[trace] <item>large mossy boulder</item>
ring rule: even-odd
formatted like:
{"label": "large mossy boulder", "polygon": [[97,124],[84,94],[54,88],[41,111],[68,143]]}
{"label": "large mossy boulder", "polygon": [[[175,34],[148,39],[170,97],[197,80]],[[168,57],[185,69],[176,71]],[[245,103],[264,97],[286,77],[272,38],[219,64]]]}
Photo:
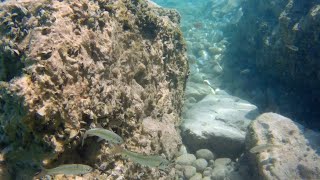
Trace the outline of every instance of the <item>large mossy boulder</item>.
{"label": "large mossy boulder", "polygon": [[[96,169],[93,173],[86,175],[86,178],[99,178],[115,179],[119,177],[126,179],[138,176],[144,179],[157,179],[170,177],[169,172],[161,173],[156,169],[148,169],[125,161],[119,156],[111,156],[105,143],[96,142],[94,138],[87,138],[85,145],[81,147],[81,139],[85,130],[101,125],[105,129],[113,130],[124,139],[126,148],[132,151],[150,154],[163,154],[167,159],[171,159],[181,143],[180,137],[176,129],[182,104],[182,99],[188,68],[185,52],[185,46],[179,26],[180,17],[176,11],[163,9],[144,0],[103,0],[59,1],[43,0],[37,1],[23,0],[18,2],[10,1],[0,3],[0,148],[6,148],[3,152],[5,168],[15,179],[31,178],[41,164],[48,168],[67,163],[81,163],[90,165]],[[145,118],[155,126],[143,127]]]}

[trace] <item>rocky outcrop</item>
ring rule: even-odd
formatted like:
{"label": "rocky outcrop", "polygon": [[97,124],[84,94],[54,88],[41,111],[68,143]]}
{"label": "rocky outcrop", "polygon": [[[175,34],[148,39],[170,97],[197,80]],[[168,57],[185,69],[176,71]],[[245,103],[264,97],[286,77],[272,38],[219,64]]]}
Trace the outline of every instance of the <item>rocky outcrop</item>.
{"label": "rocky outcrop", "polygon": [[196,151],[197,149],[206,148],[210,149],[220,157],[237,157],[243,152],[246,129],[250,122],[259,114],[256,107],[248,102],[232,96],[222,91],[217,95],[210,94],[192,106],[183,116],[183,122],[181,126],[184,143],[191,151]]}
{"label": "rocky outcrop", "polygon": [[263,150],[257,153],[252,153],[246,152],[249,158],[253,169],[252,172],[256,173],[255,179],[320,179],[320,158],[319,154],[320,148],[320,134],[305,128],[301,125],[283,116],[273,113],[265,113],[260,116],[250,124],[246,139],[246,146],[247,150],[260,145],[270,145],[271,148]]}
{"label": "rocky outcrop", "polygon": [[79,1],[23,0],[18,2],[8,1],[0,4],[0,78],[1,82],[0,97],[0,148],[5,148],[4,161],[14,179],[30,178],[41,164],[47,168],[66,163],[84,163],[96,168],[94,173],[85,176],[89,179],[95,177],[99,179],[133,178],[138,176],[143,179],[159,179],[169,177],[168,173],[160,173],[155,169],[150,169],[135,165],[120,158],[111,156],[106,145],[87,139],[85,145],[81,148],[80,141],[85,130],[100,125],[117,133],[124,139],[126,148],[132,151],[150,154],[163,154],[170,160],[181,142],[175,127],[178,123],[187,72],[187,63],[185,53],[185,46],[178,25],[180,17],[176,11],[162,9],[143,0],[92,1],[86,0]]}
{"label": "rocky outcrop", "polygon": [[316,34],[320,29],[320,5],[313,1],[308,1],[302,2],[294,0],[262,2],[251,0],[243,3],[244,14],[241,20],[238,24],[237,33],[234,41],[237,42],[238,53],[246,55],[255,56],[249,60],[260,68],[265,72],[280,79],[289,84],[298,83],[301,85],[306,85],[319,88],[319,84],[314,83],[319,81],[319,74],[318,70],[320,66],[318,59],[320,55],[316,48],[320,45]]}
{"label": "rocky outcrop", "polygon": [[[316,108],[320,101],[320,63],[319,59],[320,55],[319,49],[320,43],[318,36],[320,29],[320,6],[319,1],[312,0],[310,1],[288,0],[262,1],[248,0],[243,2],[243,16],[237,24],[229,27],[227,31],[231,32],[231,43],[228,49],[231,55],[228,59],[230,65],[233,72],[232,79],[236,82],[246,79],[244,85],[239,89],[252,89],[256,88],[255,92],[262,88],[264,95],[254,103],[258,105],[262,110],[279,112],[304,121],[317,121],[317,127],[320,127],[318,119],[319,113],[318,109]],[[279,96],[275,101],[271,98],[262,98],[270,96],[267,89],[268,88]],[[257,97],[252,93],[247,95],[252,101],[252,97]],[[311,126],[316,124],[314,122],[310,122]],[[306,106],[310,107],[307,109],[303,108]],[[253,80],[257,76],[258,80]],[[241,78],[234,78],[238,76]],[[288,104],[295,104],[291,106]],[[256,85],[256,87],[251,86]]]}

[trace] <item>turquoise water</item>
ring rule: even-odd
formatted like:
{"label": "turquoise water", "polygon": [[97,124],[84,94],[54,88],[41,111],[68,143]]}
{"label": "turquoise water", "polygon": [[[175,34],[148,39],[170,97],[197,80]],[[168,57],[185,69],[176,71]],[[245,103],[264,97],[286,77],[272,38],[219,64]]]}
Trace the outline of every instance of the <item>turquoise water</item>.
{"label": "turquoise water", "polygon": [[[275,1],[268,3],[238,0],[182,1],[176,0],[155,0],[161,7],[177,9],[181,16],[181,29],[186,40],[188,57],[191,72],[187,85],[181,126],[183,141],[187,148],[188,152],[195,153],[198,149],[207,148],[211,150],[220,157],[230,158],[241,164],[240,169],[234,171],[242,176],[235,179],[256,179],[249,175],[255,171],[251,169],[246,169],[246,160],[240,158],[244,148],[235,141],[228,142],[226,136],[236,136],[241,137],[241,133],[246,132],[247,122],[255,119],[260,113],[273,112],[283,115],[311,129],[318,131],[320,127],[319,118],[320,113],[319,108],[319,86],[320,72],[311,66],[318,67],[319,57],[318,49],[319,43],[317,34],[313,37],[312,33],[318,34],[319,30],[315,30],[319,19],[312,22],[308,18],[308,11],[312,7],[312,3],[295,2],[291,4],[283,1]],[[225,134],[218,129],[224,129],[230,133]],[[217,174],[212,176],[213,179],[218,178]],[[306,40],[311,36],[316,39]],[[264,145],[269,148],[274,146]],[[268,129],[269,125],[263,127]]]}
{"label": "turquoise water", "polygon": [[[163,13],[160,17],[140,8],[146,5],[144,1],[132,0],[124,1],[129,7],[123,11],[124,4],[113,5],[120,1],[100,1],[80,4],[64,1],[72,4],[75,15],[70,16],[73,22],[81,24],[70,28],[75,38],[61,40],[75,40],[87,31],[99,33],[97,37],[89,33],[90,45],[83,45],[86,50],[67,44],[66,52],[61,48],[39,49],[41,62],[50,64],[51,56],[75,63],[81,50],[87,55],[104,57],[97,61],[99,71],[89,69],[83,76],[89,77],[88,84],[97,83],[98,92],[90,92],[91,85],[87,88],[94,100],[91,105],[86,99],[80,99],[89,92],[77,88],[65,91],[69,99],[62,103],[61,109],[69,112],[64,117],[57,116],[55,108],[46,110],[47,106],[42,104],[33,110],[28,118],[36,132],[29,132],[18,115],[24,110],[21,103],[17,108],[16,97],[5,91],[6,101],[0,96],[1,123],[5,125],[0,127],[0,180],[8,174],[17,179],[29,179],[44,165],[49,167],[41,175],[65,174],[78,175],[85,174],[82,178],[113,179],[151,179],[149,177],[173,177],[177,180],[198,179],[224,179],[241,180],[278,177],[294,177],[290,179],[318,179],[319,175],[319,134],[309,129],[319,130],[320,74],[319,58],[320,7],[313,2],[296,2],[287,4],[283,1],[225,0],[155,0],[161,7],[176,9],[181,15],[180,25],[187,48],[190,74],[186,86],[180,126],[182,141],[182,145],[176,128],[177,112],[181,109],[170,110],[162,118],[162,110],[167,108],[165,98],[148,97],[148,92],[143,85],[149,81],[142,72],[158,59],[148,58],[152,51],[142,52],[147,57],[143,63],[135,64],[135,58],[141,59],[139,50],[145,50],[145,42],[135,39],[134,33],[141,33],[151,47],[159,30],[157,18],[167,19]],[[25,19],[15,17],[23,14],[31,17],[22,6],[12,6],[13,13],[0,13],[13,19],[13,23],[5,23],[1,30],[18,41],[27,35],[32,29],[20,30],[16,24],[24,25]],[[13,80],[29,70],[20,65],[20,60],[27,64],[28,60],[10,40],[7,46],[2,47],[9,55],[4,54],[3,59],[16,60],[18,65],[7,69],[5,81]],[[48,12],[64,7],[52,8],[50,4],[33,9],[42,27],[39,37],[46,39],[52,33],[49,27],[55,22],[62,22]],[[147,114],[141,117],[140,104],[133,109],[121,106],[128,106],[130,99],[141,98],[148,101]],[[91,106],[84,112],[70,111],[67,101],[73,102],[78,89],[81,94],[74,105]],[[135,80],[137,89],[121,86],[121,81],[110,81],[127,76]],[[127,71],[112,67],[118,59],[133,63]],[[104,133],[93,134],[98,137],[88,137],[80,146],[81,138],[86,138],[86,131],[93,128]],[[116,19],[120,25],[117,30],[112,22],[106,26],[102,17],[111,17]],[[100,42],[109,43],[110,39],[99,37],[108,34],[113,38],[115,45],[98,47]],[[32,73],[24,79],[28,85],[37,82]],[[259,122],[255,119],[264,112],[274,112],[279,114],[269,114]],[[104,70],[113,72],[90,79],[88,74],[95,75]],[[276,174],[274,177],[256,173],[264,170]],[[41,66],[35,70],[45,75],[46,69]],[[78,73],[77,66],[71,66],[71,74]],[[52,147],[56,156],[50,160],[50,155],[43,152],[52,152]],[[90,8],[102,6],[95,11],[87,12],[90,3]],[[279,115],[283,115],[303,125],[298,125]],[[104,26],[109,28],[107,34],[100,33]],[[293,157],[286,158],[287,152],[296,152]],[[44,87],[51,85],[44,75]],[[49,100],[57,94],[43,94]],[[163,104],[160,110],[153,106],[159,102]],[[127,43],[136,40],[138,49],[130,49],[136,43]],[[64,124],[68,121],[74,123],[72,128]],[[2,91],[9,83],[0,83]],[[139,16],[140,20],[129,22],[135,16]],[[13,111],[14,117],[10,117],[5,113]],[[69,114],[76,115],[76,120],[69,118]],[[113,101],[113,94],[121,100]],[[282,173],[282,164],[288,168]],[[99,64],[100,60],[109,62],[106,64]],[[62,67],[68,67],[68,63],[64,61]],[[54,69],[53,77],[60,73]],[[113,147],[112,143],[124,145]],[[168,91],[158,93],[160,97]],[[96,142],[99,137],[105,140]],[[137,31],[130,32],[134,26]],[[160,88],[168,88],[160,84]],[[28,45],[33,45],[31,39]],[[178,54],[179,50],[172,48]],[[137,74],[131,74],[139,69]],[[255,169],[259,164],[260,170]],[[108,88],[115,87],[114,91]],[[96,128],[102,125],[103,129]],[[52,53],[52,49],[58,52]],[[48,176],[44,179],[52,179]]]}
{"label": "turquoise water", "polygon": [[177,9],[182,17],[181,26],[187,45],[191,76],[188,83],[204,80],[206,84],[209,83],[211,88],[224,90],[233,95],[249,101],[258,107],[261,112],[276,112],[316,130],[320,128],[319,118],[320,112],[318,108],[320,93],[318,82],[320,77],[317,67],[319,55],[318,50],[319,44],[317,40],[318,36],[310,35],[316,30],[314,22],[304,22],[311,24],[309,29],[300,28],[299,33],[294,33],[294,28],[305,19],[313,3],[293,3],[292,10],[287,13],[290,18],[290,27],[285,27],[279,17],[285,12],[286,2],[267,3],[238,0],[185,1],[171,0],[156,0],[155,2],[164,7]]}

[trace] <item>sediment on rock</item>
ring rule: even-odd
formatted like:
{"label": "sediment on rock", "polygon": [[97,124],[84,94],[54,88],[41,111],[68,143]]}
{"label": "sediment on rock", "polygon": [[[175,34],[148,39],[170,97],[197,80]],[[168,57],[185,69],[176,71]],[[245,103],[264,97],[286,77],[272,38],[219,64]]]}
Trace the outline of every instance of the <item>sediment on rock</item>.
{"label": "sediment on rock", "polygon": [[[0,36],[0,81],[0,120],[1,148],[7,148],[4,161],[13,178],[27,178],[33,176],[41,163],[48,168],[65,163],[83,163],[99,168],[84,177],[106,177],[110,179],[133,177],[144,174],[142,178],[156,179],[170,177],[169,172],[161,173],[156,169],[145,168],[125,161],[118,156],[111,156],[108,152],[109,148],[103,143],[97,143],[94,138],[87,139],[83,148],[80,142],[85,130],[100,125],[106,129],[112,130],[124,138],[127,150],[149,154],[162,154],[171,159],[181,143],[180,137],[175,127],[178,123],[188,66],[186,59],[184,42],[178,26],[180,17],[176,11],[163,9],[151,5],[146,1],[141,0],[133,1],[126,0],[112,1],[99,0],[95,1],[84,0],[80,1],[31,1],[26,0],[17,2],[9,1],[0,4],[0,17],[1,21]],[[142,121],[154,124],[151,128],[143,128]]]}

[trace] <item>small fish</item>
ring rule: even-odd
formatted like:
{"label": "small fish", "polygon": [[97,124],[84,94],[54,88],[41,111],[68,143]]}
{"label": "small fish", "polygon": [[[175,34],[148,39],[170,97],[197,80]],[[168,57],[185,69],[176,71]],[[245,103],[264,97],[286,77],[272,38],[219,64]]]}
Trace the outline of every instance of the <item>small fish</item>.
{"label": "small fish", "polygon": [[210,80],[203,80],[203,82],[207,85],[211,87],[212,86],[210,82],[208,81]]}
{"label": "small fish", "polygon": [[250,153],[258,153],[269,150],[271,149],[280,147],[279,145],[267,144],[261,144],[263,145],[258,145],[250,149]]}
{"label": "small fish", "polygon": [[250,73],[250,69],[243,69],[245,70],[241,70],[240,73],[240,74],[244,75],[245,74],[249,74]]}
{"label": "small fish", "polygon": [[122,144],[124,141],[120,136],[113,132],[102,128],[94,128],[86,131],[82,140],[82,147],[84,143],[84,139],[88,136],[97,136],[105,140],[106,140],[111,143],[116,144]]}
{"label": "small fish", "polygon": [[156,167],[162,170],[165,170],[168,166],[170,162],[164,158],[160,156],[156,155],[146,155],[129,151],[123,148],[118,145],[117,145],[112,149],[111,154],[116,154],[120,153],[123,156],[130,159],[132,161],[141,165],[147,166],[150,167]]}
{"label": "small fish", "polygon": [[81,164],[64,164],[66,165],[61,165],[57,167],[51,169],[47,169],[43,168],[38,175],[37,173],[35,177],[36,178],[40,178],[46,175],[55,175],[59,174],[72,175],[77,175],[89,173],[93,170],[92,169],[90,166]]}
{"label": "small fish", "polygon": [[286,45],[287,48],[293,51],[297,51],[295,52],[299,51],[299,48],[297,46],[291,45]]}

